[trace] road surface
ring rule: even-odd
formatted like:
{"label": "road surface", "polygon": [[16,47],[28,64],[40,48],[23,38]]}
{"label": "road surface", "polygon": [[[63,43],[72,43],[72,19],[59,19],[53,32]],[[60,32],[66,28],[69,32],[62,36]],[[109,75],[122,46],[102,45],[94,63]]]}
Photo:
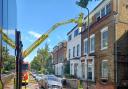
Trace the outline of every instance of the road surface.
{"label": "road surface", "polygon": [[[36,82],[32,76],[30,76],[30,80],[28,85],[25,87],[26,86],[22,86],[22,89],[39,89],[38,83]],[[14,79],[12,79],[9,83],[5,85],[4,89],[14,89]]]}

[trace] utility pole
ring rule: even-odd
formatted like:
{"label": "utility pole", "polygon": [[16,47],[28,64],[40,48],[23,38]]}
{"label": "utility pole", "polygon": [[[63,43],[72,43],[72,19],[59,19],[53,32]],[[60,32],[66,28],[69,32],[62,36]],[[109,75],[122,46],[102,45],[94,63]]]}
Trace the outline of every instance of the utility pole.
{"label": "utility pole", "polygon": [[17,34],[15,34],[16,36],[15,40],[16,38],[16,44],[15,42],[16,46],[15,52],[16,58],[16,89],[21,89],[22,85],[21,86],[22,82],[22,64],[23,60],[22,55],[22,48],[23,46],[21,40],[21,35],[19,31],[14,32]]}

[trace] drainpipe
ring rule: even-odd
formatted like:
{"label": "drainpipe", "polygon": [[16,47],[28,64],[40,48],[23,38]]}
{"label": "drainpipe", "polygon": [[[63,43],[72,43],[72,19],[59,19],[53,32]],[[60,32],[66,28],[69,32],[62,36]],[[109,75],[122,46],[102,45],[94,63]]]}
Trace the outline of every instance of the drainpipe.
{"label": "drainpipe", "polygon": [[115,33],[115,67],[116,71],[115,69],[116,77],[115,75],[116,80],[115,78],[116,86],[117,89],[118,87],[118,60],[117,56],[118,58],[117,53],[117,49],[118,51],[117,46],[117,31],[116,27],[118,22],[119,16],[119,3],[120,5],[119,0],[116,0],[116,12],[114,16],[114,20],[115,30],[114,29]]}
{"label": "drainpipe", "polygon": [[[88,44],[88,53],[87,57],[90,57],[89,56],[90,46],[89,41],[90,43],[89,39],[90,33],[89,22],[90,24],[89,19],[89,10],[86,6],[86,9],[88,13],[87,17],[88,19],[88,28],[87,32]],[[88,58],[87,59],[87,89],[88,89]]]}
{"label": "drainpipe", "polygon": [[117,72],[118,66],[117,68],[118,65],[117,60],[118,62],[117,57],[117,33],[116,29],[117,31],[116,26],[118,22],[119,14],[119,0],[116,0],[116,12],[115,10],[116,13],[114,15],[114,29],[115,37],[114,38],[115,46],[114,50],[115,50],[114,54],[116,55],[114,55],[115,61],[115,83],[116,81],[115,85],[116,83],[116,88],[118,88],[118,70]]}
{"label": "drainpipe", "polygon": [[114,49],[115,51],[114,52],[115,64],[114,62],[115,66],[115,77],[116,87],[117,89],[118,81],[118,77],[117,64],[117,38],[116,25],[117,24],[116,20],[116,16],[114,16],[114,34],[115,32],[114,41],[115,45]]}

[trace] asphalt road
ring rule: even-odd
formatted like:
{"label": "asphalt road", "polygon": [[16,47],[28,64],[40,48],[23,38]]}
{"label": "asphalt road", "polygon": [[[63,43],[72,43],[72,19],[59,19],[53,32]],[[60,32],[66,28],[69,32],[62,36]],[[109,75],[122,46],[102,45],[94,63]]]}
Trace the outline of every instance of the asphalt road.
{"label": "asphalt road", "polygon": [[[38,83],[36,82],[32,76],[30,76],[29,84],[25,87],[26,86],[22,86],[22,89],[39,89]],[[14,89],[14,79],[12,79],[9,83],[5,85],[4,89]]]}
{"label": "asphalt road", "polygon": [[30,76],[29,84],[25,87],[26,86],[22,86],[22,89],[39,89],[39,85],[38,84],[32,76]]}

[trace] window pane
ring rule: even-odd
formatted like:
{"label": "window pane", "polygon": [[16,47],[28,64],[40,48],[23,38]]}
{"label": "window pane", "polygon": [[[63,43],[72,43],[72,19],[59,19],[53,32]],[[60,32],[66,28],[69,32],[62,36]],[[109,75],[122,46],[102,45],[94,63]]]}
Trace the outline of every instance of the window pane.
{"label": "window pane", "polygon": [[79,56],[79,43],[77,46],[77,56]]}
{"label": "window pane", "polygon": [[101,11],[101,17],[105,16],[105,9],[104,7]]}
{"label": "window pane", "polygon": [[75,57],[75,47],[73,47],[73,57]]}
{"label": "window pane", "polygon": [[69,48],[69,58],[70,60],[70,55],[71,51]]}
{"label": "window pane", "polygon": [[107,78],[108,78],[108,61],[102,61],[102,77]]}
{"label": "window pane", "polygon": [[88,40],[86,40],[85,43],[85,53],[88,53]]}
{"label": "window pane", "polygon": [[74,31],[74,37],[75,37],[79,34],[78,29]]}
{"label": "window pane", "polygon": [[106,14],[109,14],[111,11],[111,4],[109,3],[106,7]]}
{"label": "window pane", "polygon": [[92,80],[92,67],[88,67],[88,79],[91,80]]}
{"label": "window pane", "polygon": [[90,47],[91,45],[90,50],[91,52],[95,50],[95,37],[92,37],[90,40],[90,45],[91,43]]}
{"label": "window pane", "polygon": [[96,20],[99,21],[100,19],[100,12],[96,13],[95,17],[96,15]]}
{"label": "window pane", "polygon": [[68,41],[70,41],[72,39],[72,35],[69,35],[68,37]]}
{"label": "window pane", "polygon": [[108,45],[108,31],[104,31],[106,32],[103,32],[103,47],[107,47]]}

